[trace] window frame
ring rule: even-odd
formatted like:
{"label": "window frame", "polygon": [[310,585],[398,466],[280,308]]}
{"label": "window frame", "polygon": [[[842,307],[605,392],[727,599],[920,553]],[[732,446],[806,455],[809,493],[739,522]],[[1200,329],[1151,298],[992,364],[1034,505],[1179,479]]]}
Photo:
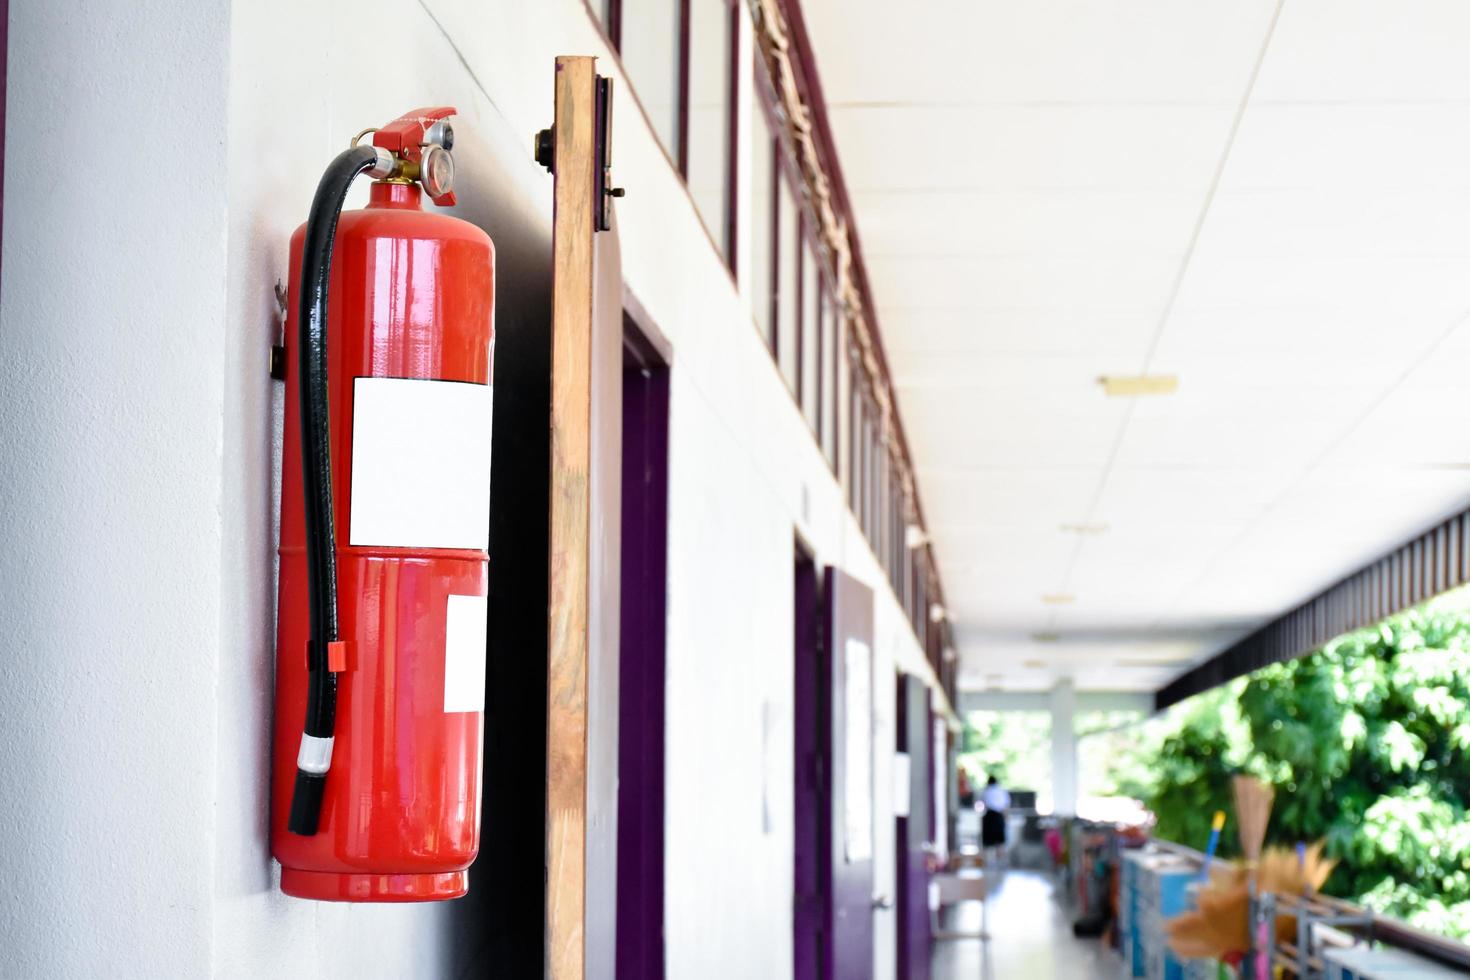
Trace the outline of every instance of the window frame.
{"label": "window frame", "polygon": [[[798,174],[794,172],[784,152],[778,152],[775,189],[776,213],[772,226],[774,267],[773,294],[775,306],[773,315],[775,343],[773,359],[784,384],[800,411],[801,360],[802,274],[803,259],[801,247],[805,202]],[[785,272],[787,263],[792,263],[788,294]],[[791,353],[789,364],[785,352],[789,343]],[[784,150],[784,140],[778,148]]]}
{"label": "window frame", "polygon": [[[851,323],[836,291],[835,273],[823,243],[807,238],[812,216],[795,149],[781,118],[767,67],[756,44],[752,56],[752,114],[763,113],[770,139],[762,145],[752,124],[752,167],[765,166],[768,152],[771,171],[770,260],[769,327],[761,336],[779,376],[787,381],[780,357],[784,330],[794,331],[795,369],[788,390],[875,555],[886,571],[922,645],[932,650],[934,637],[928,619],[929,563],[907,545],[907,497],[899,477],[905,462],[884,443],[876,401],[851,336]],[[631,81],[628,90],[671,168],[678,174],[699,224],[738,290],[742,285],[739,275],[741,74],[742,0],[722,0],[728,12],[726,92],[725,210],[723,228],[711,232],[688,184],[689,149],[691,0],[678,0],[676,123],[676,147],[666,147]],[[787,241],[796,251],[794,323],[784,323],[781,315],[782,209],[784,184],[789,181],[794,201],[794,233]],[[621,61],[623,0],[583,0],[590,18],[606,41],[626,78],[627,72]],[[806,308],[804,276],[817,275],[813,350],[816,360],[814,417],[809,417],[803,400]]]}
{"label": "window frame", "polygon": [[[777,124],[767,100],[757,94],[752,127],[752,170],[768,169],[770,209],[765,226],[769,257],[767,275],[767,295],[763,298],[752,294],[752,310],[763,301],[767,307],[764,328],[757,315],[755,324],[769,353],[775,359],[779,358],[780,338],[779,281],[781,252],[779,231],[781,212],[783,170],[782,161],[782,145]],[[754,285],[754,279],[748,279],[742,284],[748,288]],[[752,234],[755,239],[755,225],[752,221]],[[753,70],[762,70],[757,63]],[[768,138],[763,140],[759,138],[762,133]]]}
{"label": "window frame", "polygon": [[805,195],[798,194],[794,232],[791,244],[795,255],[796,271],[794,282],[795,338],[794,352],[795,360],[793,376],[794,380],[793,393],[799,412],[805,421],[805,332],[806,296],[805,279],[808,253],[805,247],[807,219],[803,205]]}
{"label": "window frame", "polygon": [[[675,98],[677,132],[674,147],[665,147],[631,79],[627,87],[645,120],[655,132],[655,141],[682,182],[699,223],[733,280],[737,282],[739,142],[740,46],[742,31],[741,0],[718,0],[726,5],[728,19],[727,68],[726,72],[727,142],[725,155],[725,219],[718,235],[724,239],[723,247],[707,226],[688,186],[689,102],[691,0],[678,0],[678,12],[676,66],[677,78]],[[589,15],[614,53],[625,78],[629,75],[621,60],[622,42],[623,0],[603,0],[595,7],[592,0],[583,0]]]}

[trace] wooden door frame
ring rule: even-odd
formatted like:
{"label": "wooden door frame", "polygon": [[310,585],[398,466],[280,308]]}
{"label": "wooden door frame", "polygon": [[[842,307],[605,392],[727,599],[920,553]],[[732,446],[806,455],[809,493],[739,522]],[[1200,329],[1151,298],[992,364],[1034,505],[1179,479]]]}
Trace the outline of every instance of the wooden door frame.
{"label": "wooden door frame", "polygon": [[[599,115],[599,86],[594,57],[556,58],[554,122],[551,131],[551,167],[554,177],[547,643],[546,868],[545,975],[560,980],[612,975],[616,952],[617,757],[622,327],[622,289],[615,216],[605,193],[606,160],[599,142],[611,129]],[[598,233],[605,212],[608,230]]]}

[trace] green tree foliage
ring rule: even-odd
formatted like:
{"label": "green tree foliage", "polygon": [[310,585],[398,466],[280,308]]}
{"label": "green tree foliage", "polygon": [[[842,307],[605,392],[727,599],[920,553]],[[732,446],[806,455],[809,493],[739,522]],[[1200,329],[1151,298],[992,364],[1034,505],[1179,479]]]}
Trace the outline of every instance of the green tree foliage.
{"label": "green tree foliage", "polygon": [[983,787],[988,776],[994,776],[1009,788],[1044,790],[1051,785],[1051,717],[1047,711],[996,711],[978,710],[970,712],[967,718],[958,761],[976,787]]}
{"label": "green tree foliage", "polygon": [[[1248,730],[1239,712],[1239,697],[1244,681],[1230,684],[1205,693],[1176,708],[1170,721],[1174,730],[1164,737],[1154,764],[1154,782],[1150,792],[1143,793],[1146,805],[1157,816],[1156,835],[1203,849],[1208,839],[1213,814],[1230,799],[1230,777],[1242,769],[1248,757]],[[1227,857],[1237,852],[1233,838],[1222,836],[1219,853]]]}
{"label": "green tree foliage", "polygon": [[[1146,801],[1158,817],[1158,835],[1202,848],[1214,809],[1232,812],[1229,778],[1243,770],[1260,775],[1278,788],[1267,841],[1288,845],[1321,838],[1340,863],[1326,887],[1330,893],[1365,902],[1383,912],[1450,935],[1470,935],[1470,832],[1465,806],[1470,794],[1470,616],[1460,609],[1431,605],[1348,635],[1299,660],[1262,669],[1245,680],[1188,701],[1157,758],[1157,780]],[[1230,833],[1221,838],[1224,854],[1235,847]]]}
{"label": "green tree foliage", "polygon": [[1150,737],[1154,729],[1138,724],[1144,716],[1138,711],[1099,710],[1079,713],[1075,721],[1078,761],[1079,796],[1085,798],[1129,797],[1141,800],[1153,783],[1152,768],[1161,739]]}

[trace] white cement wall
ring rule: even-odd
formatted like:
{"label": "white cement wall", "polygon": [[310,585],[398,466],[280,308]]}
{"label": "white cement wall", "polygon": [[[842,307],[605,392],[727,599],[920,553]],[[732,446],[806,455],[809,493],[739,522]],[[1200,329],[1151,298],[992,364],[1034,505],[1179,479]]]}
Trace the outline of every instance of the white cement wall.
{"label": "white cement wall", "polygon": [[[500,259],[499,318],[539,315],[546,285],[535,264],[549,249],[550,179],[530,158],[531,134],[550,122],[554,55],[609,53],[585,5],[575,1],[459,0],[124,4],[110,10],[75,0],[11,0],[3,281],[0,285],[0,526],[9,545],[0,558],[0,726],[0,823],[13,843],[0,851],[0,975],[397,977],[453,974],[475,941],[449,907],[369,907],[296,902],[279,895],[266,830],[281,391],[264,374],[276,320],[272,286],[286,277],[286,240],[304,215],[320,169],[354,131],[421,104],[456,103],[460,211],[496,238]],[[877,891],[893,895],[891,776],[894,666],[923,670],[919,647],[686,195],[611,59],[601,69],[619,78],[615,156],[625,281],[672,345],[666,938],[670,977],[782,977],[791,973],[791,539],[798,528],[823,563],[836,563],[876,587]],[[879,913],[875,974],[892,975],[894,923]]]}
{"label": "white cement wall", "polygon": [[[177,975],[208,975],[212,961],[215,741],[214,690],[222,654],[222,406],[224,401],[226,156],[229,14],[225,5],[172,0],[109,7],[73,0],[12,0],[10,5],[3,252],[0,263],[0,716],[0,977],[136,975],[169,962]],[[159,38],[170,39],[164,66]]]}

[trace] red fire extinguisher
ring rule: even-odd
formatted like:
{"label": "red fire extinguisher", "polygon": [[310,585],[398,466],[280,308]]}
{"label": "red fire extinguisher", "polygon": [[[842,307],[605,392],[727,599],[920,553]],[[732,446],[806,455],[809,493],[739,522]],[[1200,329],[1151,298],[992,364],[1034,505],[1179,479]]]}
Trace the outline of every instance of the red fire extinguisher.
{"label": "red fire extinguisher", "polygon": [[[461,897],[478,847],[486,627],[493,331],[494,248],[486,233],[467,222],[421,209],[423,193],[440,205],[454,204],[451,107],[417,109],[360,138],[330,163],[317,188],[308,220],[292,237],[287,335],[298,347],[287,359],[273,776],[272,851],[282,866],[281,890],[295,897],[347,901],[419,901]],[[364,172],[375,178],[366,209],[340,213],[351,182]]]}

